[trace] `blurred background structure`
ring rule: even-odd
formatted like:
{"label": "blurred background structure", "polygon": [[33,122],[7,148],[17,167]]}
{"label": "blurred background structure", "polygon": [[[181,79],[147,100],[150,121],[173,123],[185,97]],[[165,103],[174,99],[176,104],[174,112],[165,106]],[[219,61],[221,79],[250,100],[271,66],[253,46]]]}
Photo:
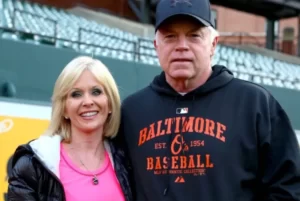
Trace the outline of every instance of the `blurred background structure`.
{"label": "blurred background structure", "polygon": [[[96,57],[105,63],[111,70],[120,88],[122,98],[149,84],[153,77],[161,71],[153,45],[155,13],[155,8],[159,0],[11,0],[0,0],[0,157],[0,193],[6,191],[6,164],[16,146],[38,136],[47,125],[44,121],[50,119],[50,103],[53,86],[56,79],[61,70],[70,60],[79,55],[88,55]],[[300,134],[300,30],[300,0],[211,0],[212,7],[217,29],[220,33],[220,43],[217,48],[213,63],[227,66],[234,73],[237,78],[260,84],[269,90],[279,101],[282,106],[287,112],[295,131]]]}

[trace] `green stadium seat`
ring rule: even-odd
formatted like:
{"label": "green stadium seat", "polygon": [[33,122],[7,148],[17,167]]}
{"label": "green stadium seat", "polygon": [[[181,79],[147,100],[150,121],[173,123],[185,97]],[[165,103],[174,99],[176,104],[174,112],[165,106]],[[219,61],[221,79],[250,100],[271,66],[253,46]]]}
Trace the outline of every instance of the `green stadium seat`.
{"label": "green stadium seat", "polygon": [[15,40],[19,40],[19,39],[17,35],[17,34],[6,32],[5,32],[1,34],[1,37],[4,39]]}

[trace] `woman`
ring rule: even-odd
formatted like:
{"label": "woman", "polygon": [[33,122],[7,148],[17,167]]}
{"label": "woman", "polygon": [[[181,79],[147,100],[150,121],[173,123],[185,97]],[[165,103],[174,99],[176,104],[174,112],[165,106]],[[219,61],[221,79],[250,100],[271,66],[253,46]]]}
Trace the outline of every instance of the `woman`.
{"label": "woman", "polygon": [[52,116],[47,133],[25,145],[19,146],[14,154],[12,163],[13,169],[9,180],[8,201],[20,200],[83,201],[131,201],[132,197],[130,185],[128,165],[125,160],[123,150],[113,142],[118,130],[120,122],[120,96],[115,82],[107,67],[100,62],[89,57],[82,56],[74,59],[63,70],[56,81],[52,101]]}

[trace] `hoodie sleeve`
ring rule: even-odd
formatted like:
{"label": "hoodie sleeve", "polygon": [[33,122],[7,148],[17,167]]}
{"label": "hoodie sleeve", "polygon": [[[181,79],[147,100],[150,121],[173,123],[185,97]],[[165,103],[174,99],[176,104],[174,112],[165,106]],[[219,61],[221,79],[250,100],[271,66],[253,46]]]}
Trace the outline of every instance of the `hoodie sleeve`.
{"label": "hoodie sleeve", "polygon": [[36,173],[32,164],[31,161],[30,157],[26,156],[22,156],[24,157],[19,158],[15,165],[13,167],[12,172],[9,178],[8,183],[9,183],[7,196],[9,201],[31,200],[32,201],[38,200],[37,195],[35,191],[35,187],[37,183],[37,178]]}
{"label": "hoodie sleeve", "polygon": [[271,105],[269,112],[269,115],[263,115],[258,126],[259,134],[263,140],[261,141],[259,155],[260,161],[260,175],[261,191],[258,195],[262,196],[256,200],[265,201],[300,201],[300,162],[299,145],[296,136],[289,119],[285,111],[281,107],[277,101],[273,99]]}

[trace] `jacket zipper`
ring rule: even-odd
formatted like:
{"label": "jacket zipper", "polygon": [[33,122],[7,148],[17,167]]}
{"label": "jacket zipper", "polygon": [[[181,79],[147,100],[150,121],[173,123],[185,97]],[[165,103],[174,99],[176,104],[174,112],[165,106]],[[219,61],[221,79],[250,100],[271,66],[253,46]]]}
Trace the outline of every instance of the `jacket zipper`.
{"label": "jacket zipper", "polygon": [[41,162],[40,163],[46,170],[52,177],[53,175],[53,177],[61,186],[62,191],[63,195],[63,201],[66,201],[65,194],[64,190],[63,185],[59,179],[53,172],[49,170],[39,157],[35,154],[34,153],[34,158],[38,160],[37,161]]}

